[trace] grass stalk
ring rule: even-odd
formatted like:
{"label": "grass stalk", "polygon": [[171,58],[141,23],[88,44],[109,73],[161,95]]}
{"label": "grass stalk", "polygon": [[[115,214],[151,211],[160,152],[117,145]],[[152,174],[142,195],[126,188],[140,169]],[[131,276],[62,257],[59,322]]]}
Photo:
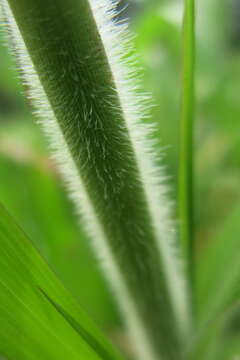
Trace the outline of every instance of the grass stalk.
{"label": "grass stalk", "polygon": [[129,41],[125,39],[126,30],[124,25],[114,25],[112,21],[114,14],[111,1],[88,0],[8,0],[11,11],[5,8],[19,62],[41,118],[41,122],[55,149],[57,157],[76,203],[84,217],[95,247],[105,263],[106,271],[123,312],[135,347],[138,359],[181,359],[183,346],[187,338],[189,323],[184,277],[178,267],[178,261],[175,255],[177,244],[172,245],[174,231],[171,223],[169,207],[163,184],[159,184],[159,179],[163,177],[152,156],[151,134],[144,124],[143,117],[145,104],[140,97],[136,101],[133,89],[136,83],[132,78],[133,69],[125,64],[129,47]]}
{"label": "grass stalk", "polygon": [[195,0],[185,0],[184,5],[183,36],[182,82],[182,99],[180,125],[180,147],[179,170],[179,207],[180,229],[180,236],[184,254],[187,265],[187,269],[190,279],[193,275],[194,264],[194,235],[193,231],[194,221],[194,205],[193,182],[193,158],[194,146],[193,137],[194,115],[194,105],[195,91],[194,87],[195,69]]}

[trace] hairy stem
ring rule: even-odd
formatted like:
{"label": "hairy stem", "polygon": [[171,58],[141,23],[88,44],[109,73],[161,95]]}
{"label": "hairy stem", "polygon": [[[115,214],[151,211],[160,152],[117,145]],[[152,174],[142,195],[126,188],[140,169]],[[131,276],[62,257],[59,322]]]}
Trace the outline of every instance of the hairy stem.
{"label": "hairy stem", "polygon": [[[139,359],[158,359],[160,354],[162,359],[181,359],[188,321],[186,294],[174,256],[169,250],[172,231],[171,224],[168,220],[167,202],[161,194],[163,204],[149,200],[156,198],[156,192],[162,194],[161,185],[157,188],[152,182],[148,165],[143,165],[147,152],[142,154],[135,149],[145,148],[144,142],[137,148],[133,129],[135,125],[129,124],[126,119],[127,110],[119,93],[120,85],[126,75],[123,70],[123,79],[116,80],[117,74],[113,72],[114,60],[109,58],[103,38],[104,31],[117,32],[119,26],[102,28],[96,22],[93,10],[98,1],[77,0],[8,0],[11,9],[32,62],[38,78],[33,75],[32,83],[44,89],[42,97],[51,108],[45,111],[44,127],[52,138],[59,152],[58,158],[61,163],[71,163],[70,175],[64,172],[74,191],[74,196],[80,204],[92,231],[95,245],[103,259],[108,265],[108,273],[120,304],[125,312],[128,325],[136,346]],[[102,16],[109,16],[109,1],[104,0],[102,6],[106,8]],[[50,126],[48,116],[53,117],[54,126]],[[61,150],[67,154],[61,160]],[[27,81],[31,87],[31,75]],[[121,47],[121,43],[116,41],[115,45]],[[21,40],[16,37],[16,45]],[[156,210],[160,205],[161,211]],[[27,73],[29,69],[22,69]]]}

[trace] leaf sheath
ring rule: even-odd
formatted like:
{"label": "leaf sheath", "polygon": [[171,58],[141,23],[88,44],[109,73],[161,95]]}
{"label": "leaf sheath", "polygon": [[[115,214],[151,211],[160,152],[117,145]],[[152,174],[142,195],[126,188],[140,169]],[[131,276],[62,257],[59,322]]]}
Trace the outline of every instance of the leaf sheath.
{"label": "leaf sheath", "polygon": [[[167,233],[159,233],[159,226],[155,223],[165,221],[165,203],[162,204],[164,217],[155,221],[147,190],[148,184],[143,179],[143,173],[140,169],[139,157],[134,145],[132,126],[126,123],[126,110],[119,95],[119,89],[116,83],[116,76],[110,65],[115,61],[108,58],[105,45],[100,35],[106,30],[97,27],[92,8],[88,1],[58,0],[51,2],[44,0],[8,0],[13,13],[38,76],[45,94],[44,102],[48,102],[53,112],[53,119],[56,123],[51,131],[57,133],[49,135],[57,144],[60,162],[71,163],[73,178],[70,182],[78,203],[80,190],[85,195],[80,195],[82,212],[87,214],[87,222],[93,232],[94,242],[100,254],[108,265],[107,274],[111,277],[112,285],[126,314],[126,319],[136,344],[139,359],[155,359],[156,354],[162,355],[163,359],[178,359],[182,351],[183,329],[188,320],[184,309],[180,314],[178,303],[185,309],[185,295],[174,257],[171,253],[167,253],[172,230],[170,222],[165,227]],[[45,111],[44,126],[48,133],[48,115]],[[61,155],[61,146],[67,148],[62,150],[66,157]],[[68,169],[65,174],[69,181]],[[171,280],[168,274],[174,274]],[[162,192],[160,184],[158,192]]]}

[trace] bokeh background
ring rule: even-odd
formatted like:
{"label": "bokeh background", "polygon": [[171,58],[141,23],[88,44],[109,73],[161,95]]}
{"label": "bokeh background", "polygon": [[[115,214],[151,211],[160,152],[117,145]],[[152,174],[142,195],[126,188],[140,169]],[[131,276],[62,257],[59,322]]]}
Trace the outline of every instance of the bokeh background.
{"label": "bokeh background", "polygon": [[[25,96],[27,92],[20,83],[14,63],[9,55],[1,31],[0,38],[0,199],[15,217],[68,289],[75,295],[79,302],[96,321],[117,343],[124,344],[121,320],[111,294],[102,276],[81,225],[77,218],[72,204],[68,199],[62,182],[54,163],[50,158],[47,143],[31,112],[31,105]],[[228,218],[235,214],[235,220],[230,229],[234,234],[240,226],[240,69],[240,0],[199,0],[197,6],[197,53],[196,76],[196,115],[194,155],[195,159],[195,233],[198,244],[198,256],[200,259],[203,250],[223,229]],[[152,120],[157,125],[159,144],[163,150],[163,160],[171,185],[171,198],[176,199],[177,189],[179,117],[181,82],[181,36],[182,2],[175,0],[129,0],[129,5],[125,7],[126,1],[121,1],[119,18],[128,19],[132,32],[136,35],[135,40],[139,61],[143,69],[143,80],[144,90],[151,92],[155,106],[151,109]]]}

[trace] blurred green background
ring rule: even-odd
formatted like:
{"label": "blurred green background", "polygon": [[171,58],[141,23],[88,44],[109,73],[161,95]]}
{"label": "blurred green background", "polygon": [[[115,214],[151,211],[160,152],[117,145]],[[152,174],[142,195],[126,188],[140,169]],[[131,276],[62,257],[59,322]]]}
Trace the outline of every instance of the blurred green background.
{"label": "blurred green background", "polygon": [[[1,32],[0,59],[0,199],[25,230],[66,286],[95,320],[116,341],[122,344],[121,320],[111,294],[99,270],[98,265],[91,251],[90,243],[77,219],[73,206],[67,197],[64,187],[54,163],[50,158],[47,143],[31,112],[31,105],[25,97],[27,90],[21,86],[14,63],[9,55]],[[240,191],[240,127],[239,123],[240,109],[240,0],[221,0],[221,7],[218,0],[199,0],[197,8],[197,33],[196,108],[195,145],[193,150],[195,158],[195,230],[198,245],[198,254],[200,259],[202,251],[221,229],[239,203]],[[163,149],[163,158],[172,188],[171,195],[174,200],[177,196],[178,140],[181,79],[181,34],[182,2],[171,0],[130,0],[129,6],[119,13],[121,18],[129,17],[130,25],[136,36],[135,41],[140,63],[143,69],[144,89],[152,94],[154,106],[151,110],[152,116],[151,120],[157,124],[159,144]],[[238,205],[239,217],[235,219],[232,229],[240,223],[240,210]],[[125,5],[121,2],[120,9]]]}

